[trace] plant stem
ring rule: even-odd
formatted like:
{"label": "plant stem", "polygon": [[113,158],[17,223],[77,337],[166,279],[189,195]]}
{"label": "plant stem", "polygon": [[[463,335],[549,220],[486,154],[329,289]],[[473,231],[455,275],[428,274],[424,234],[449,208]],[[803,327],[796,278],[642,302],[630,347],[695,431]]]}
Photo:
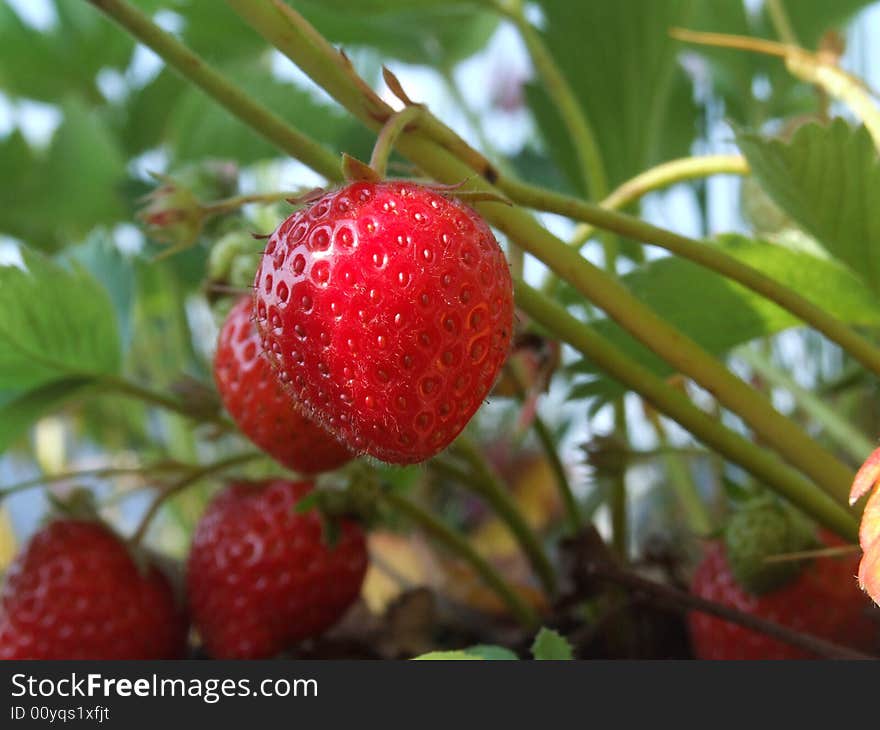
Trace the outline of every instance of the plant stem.
{"label": "plant stem", "polygon": [[[535,412],[532,422],[532,427],[538,440],[541,445],[548,463],[554,475],[559,493],[569,522],[569,528],[573,535],[583,526],[583,518],[568,478],[565,467],[560,457],[556,444],[549,428],[541,417],[539,413]],[[506,366],[514,383],[520,401],[524,401],[526,397],[526,391],[524,379],[520,368],[514,358],[510,358]]]}
{"label": "plant stem", "polygon": [[800,45],[798,39],[785,8],[782,0],[766,0],[766,5],[773,25],[777,35],[782,42],[791,45],[796,46]]}
{"label": "plant stem", "polygon": [[585,188],[595,199],[607,195],[608,183],[602,158],[594,131],[575,94],[557,65],[539,33],[526,19],[522,3],[497,3],[498,10],[512,22],[522,38],[545,92],[552,101],[566,129],[577,157]]}
{"label": "plant stem", "polygon": [[33,488],[45,486],[49,484],[86,478],[103,478],[115,476],[138,475],[144,475],[150,473],[171,472],[180,470],[186,466],[172,462],[167,462],[154,465],[144,465],[136,467],[104,467],[51,474],[47,474],[0,488],[0,501],[14,494]]}
{"label": "plant stem", "polygon": [[688,463],[681,456],[670,449],[670,443],[667,432],[658,414],[649,405],[647,418],[653,427],[659,444],[664,451],[663,458],[669,478],[669,483],[681,505],[688,525],[694,534],[701,537],[708,537],[713,531],[712,519],[700,495]]}
{"label": "plant stem", "polygon": [[840,448],[844,450],[858,463],[862,463],[876,446],[868,437],[828,405],[818,396],[797,384],[795,380],[782,370],[774,365],[754,348],[744,347],[735,351],[735,356],[745,362],[759,375],[772,385],[788,391],[800,408],[822,425],[824,431]]}
{"label": "plant stem", "polygon": [[691,239],[657,227],[633,217],[573,198],[522,183],[508,181],[498,187],[513,200],[521,204],[592,223],[603,228],[610,228],[627,237],[660,247],[703,266],[737,282],[777,304],[816,329],[845,350],[873,373],[880,375],[880,349],[854,330],[793,290],[727,254],[717,247]]}
{"label": "plant stem", "polygon": [[238,454],[205,466],[196,467],[178,481],[158,493],[148,507],[130,539],[131,545],[139,545],[143,540],[150,525],[162,506],[168,500],[205,477],[259,458],[263,456],[260,452],[249,452]]}
{"label": "plant stem", "polygon": [[297,198],[303,191],[295,191],[293,192],[283,192],[252,194],[241,195],[211,202],[202,206],[202,210],[209,215],[220,215],[234,211],[246,205],[255,203],[268,204],[286,201]]}
{"label": "plant stem", "polygon": [[813,53],[797,46],[752,37],[726,34],[697,32],[683,29],[671,29],[670,34],[675,38],[690,43],[748,51],[783,58],[788,72],[802,81],[820,87],[824,92],[848,106],[863,122],[878,149],[880,149],[880,114],[869,88],[864,81],[840,68],[835,57],[828,57],[821,53]]}
{"label": "plant stem", "polygon": [[585,567],[585,573],[590,576],[640,593],[668,606],[681,610],[696,610],[742,626],[800,648],[818,656],[831,659],[875,659],[875,657],[851,648],[835,644],[824,639],[800,632],[760,617],[677,589],[671,586],[644,578],[634,573],[595,560]]}
{"label": "plant stem", "polygon": [[237,427],[230,421],[218,413],[214,414],[195,413],[184,403],[178,399],[157,392],[121,377],[112,375],[104,375],[98,380],[97,387],[101,390],[137,399],[149,404],[157,406],[188,418],[211,423],[226,431],[236,431]]}
{"label": "plant stem", "polygon": [[[629,560],[629,526],[626,481],[627,469],[625,465],[621,468],[613,470],[611,474],[607,477],[609,485],[608,503],[611,520],[611,543],[619,559],[625,562]],[[626,420],[624,396],[620,396],[613,402],[614,430],[615,437],[622,443],[629,443]]]}
{"label": "plant stem", "polygon": [[505,486],[477,446],[465,436],[461,434],[450,448],[469,465],[471,480],[465,485],[486,499],[496,513],[507,525],[516,538],[545,589],[551,595],[555,594],[557,588],[555,571],[544,549],[535,533],[528,524]]}
{"label": "plant stem", "polygon": [[460,534],[410,500],[389,490],[382,490],[379,496],[388,506],[404,515],[452,552],[467,562],[482,579],[504,602],[513,614],[527,630],[534,630],[540,623],[540,619],[535,611],[507,582],[488,561],[483,558]]}
{"label": "plant stem", "polygon": [[387,164],[396,142],[407,126],[417,121],[424,111],[420,106],[409,106],[394,114],[386,121],[379,134],[373,149],[369,165],[380,178],[385,178],[387,170]]}
{"label": "plant stem", "polygon": [[[505,174],[509,174],[513,171],[511,166],[496,149],[485,133],[481,120],[474,110],[468,103],[454,77],[452,69],[448,66],[444,66],[441,71],[441,77],[448,92],[466,118],[467,122],[474,132],[477,138],[478,144],[485,154],[489,156],[498,170]],[[522,277],[525,264],[523,250],[511,242],[508,247],[507,257],[512,275]]]}
{"label": "plant stem", "polygon": [[253,101],[248,94],[228,81],[191,50],[153,23],[150,18],[124,0],[86,0],[126,29],[136,38],[159,55],[165,61],[265,138],[331,181],[337,182],[342,180],[340,162],[336,155],[290,126],[282,119],[267,108]]}
{"label": "plant stem", "polygon": [[[734,376],[707,353],[634,297],[628,290],[584,260],[554,236],[535,223],[524,211],[495,203],[476,204],[486,218],[604,310],[635,337],[719,398],[732,411],[739,414],[760,436],[844,503],[853,473],[808,437],[798,426],[776,412],[769,403]],[[391,111],[355,76],[350,66],[303,18],[281,1],[226,0],[230,6],[353,113],[375,129],[377,109]],[[400,136],[398,149],[436,179],[448,183],[462,182],[475,170],[486,180],[504,183],[498,188],[543,199],[553,194],[509,179],[503,181],[491,164],[430,115],[426,114],[417,132]],[[594,206],[597,217],[619,217],[643,234],[645,223]],[[485,190],[488,186],[472,179],[474,185]]]}
{"label": "plant stem", "polygon": [[535,320],[561,340],[568,343],[630,389],[638,393],[656,408],[674,420],[708,446],[744,468],[769,487],[783,495],[830,529],[852,542],[858,529],[857,521],[850,512],[769,452],[729,429],[695,406],[685,396],[649,370],[627,356],[606,339],[568,313],[564,308],[521,281],[516,281],[517,303]]}
{"label": "plant stem", "polygon": [[[717,174],[748,175],[750,171],[747,161],[741,155],[707,155],[702,156],[682,158],[663,163],[647,170],[623,183],[602,200],[600,207],[611,210],[620,210],[630,205],[649,193],[678,183]],[[578,249],[596,233],[597,227],[588,223],[579,223],[569,244]]]}

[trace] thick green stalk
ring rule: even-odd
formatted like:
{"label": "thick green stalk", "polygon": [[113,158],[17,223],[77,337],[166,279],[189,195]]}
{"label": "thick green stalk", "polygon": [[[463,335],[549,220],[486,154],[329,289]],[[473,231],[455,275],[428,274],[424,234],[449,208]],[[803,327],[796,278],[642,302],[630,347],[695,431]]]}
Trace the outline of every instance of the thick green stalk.
{"label": "thick green stalk", "polygon": [[497,187],[517,203],[591,223],[603,229],[611,229],[627,237],[660,247],[703,266],[737,282],[776,303],[835,342],[871,371],[880,376],[880,349],[854,330],[793,290],[730,256],[717,247],[703,243],[652,225],[641,220],[606,208],[510,179],[497,181]]}
{"label": "thick green stalk", "polygon": [[517,302],[532,318],[618,380],[682,426],[707,445],[751,473],[769,487],[782,494],[825,525],[847,539],[852,540],[857,533],[857,521],[850,512],[769,452],[729,429],[698,408],[683,395],[649,370],[627,356],[606,339],[568,313],[564,308],[521,281],[516,281]]}
{"label": "thick green stalk", "polygon": [[826,435],[840,448],[845,451],[858,463],[862,463],[877,446],[874,442],[815,394],[801,387],[796,381],[753,348],[743,347],[735,351],[735,356],[745,362],[760,376],[772,385],[786,390],[794,399],[797,406],[821,425]]}
{"label": "thick green stalk", "polygon": [[172,36],[161,29],[139,10],[124,0],[87,0],[122,26],[145,45],[154,51],[173,68],[196,85],[273,144],[310,167],[330,181],[342,181],[342,176],[339,158],[329,150],[296,130],[267,108],[255,102],[245,91],[230,83],[203,60]]}
{"label": "thick green stalk", "polygon": [[482,557],[464,537],[431,514],[410,500],[390,490],[382,490],[379,498],[385,501],[388,506],[407,517],[445,547],[468,563],[482,579],[507,605],[513,615],[528,629],[534,629],[541,623],[537,614],[494,568],[489,562]]}
{"label": "thick green stalk", "polygon": [[523,516],[507,489],[491,466],[486,461],[481,451],[463,434],[451,446],[452,452],[462,458],[470,467],[471,480],[469,485],[472,490],[484,497],[513,533],[528,558],[533,569],[547,592],[551,595],[555,594],[557,588],[555,571],[540,541]]}

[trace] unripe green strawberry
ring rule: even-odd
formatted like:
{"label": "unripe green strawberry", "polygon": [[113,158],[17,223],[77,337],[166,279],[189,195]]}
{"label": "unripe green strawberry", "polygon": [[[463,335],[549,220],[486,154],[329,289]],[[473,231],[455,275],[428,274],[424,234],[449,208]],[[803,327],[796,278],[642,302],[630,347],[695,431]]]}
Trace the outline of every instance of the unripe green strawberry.
{"label": "unripe green strawberry", "polygon": [[731,572],[738,583],[751,594],[760,595],[781,587],[798,576],[804,566],[802,561],[795,560],[777,561],[766,561],[774,556],[808,550],[818,545],[815,529],[807,519],[793,509],[773,499],[761,497],[748,503],[736,511],[728,523],[724,536],[727,560]]}

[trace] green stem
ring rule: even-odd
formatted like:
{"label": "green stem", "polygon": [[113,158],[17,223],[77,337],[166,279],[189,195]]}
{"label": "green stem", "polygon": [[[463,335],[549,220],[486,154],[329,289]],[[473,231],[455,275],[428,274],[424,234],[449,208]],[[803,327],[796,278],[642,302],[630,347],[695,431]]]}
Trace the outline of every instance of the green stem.
{"label": "green stem", "polygon": [[559,114],[577,156],[585,188],[595,199],[607,195],[608,183],[602,158],[594,131],[578,100],[545,44],[540,34],[526,19],[522,3],[507,3],[501,2],[496,4],[499,11],[511,21],[520,34],[544,89]]}
{"label": "green stem", "polygon": [[870,439],[816,395],[798,385],[794,379],[753,348],[743,347],[735,351],[735,356],[745,362],[759,375],[772,385],[788,391],[798,405],[807,414],[821,424],[825,433],[839,447],[845,451],[858,463],[862,463],[876,446]]}
{"label": "green stem", "polygon": [[545,589],[551,595],[555,594],[557,588],[555,571],[546,553],[537,536],[525,520],[509,492],[492,467],[488,464],[479,448],[465,436],[458,437],[451,447],[451,451],[459,456],[469,465],[471,478],[466,485],[486,499],[496,513],[507,525],[516,538]]}
{"label": "green stem", "polygon": [[713,531],[712,519],[700,495],[689,465],[681,456],[670,449],[670,443],[667,432],[658,414],[652,410],[648,414],[648,419],[653,427],[660,447],[665,450],[663,457],[668,475],[670,485],[681,505],[688,525],[695,535],[706,538],[710,536]]}
{"label": "green stem", "polygon": [[[569,523],[569,528],[572,534],[576,534],[581,528],[584,523],[564,465],[561,459],[551,431],[537,411],[532,420],[532,427],[538,440],[541,445],[548,463],[554,475],[557,486]],[[513,380],[520,401],[524,401],[526,397],[526,389],[523,375],[515,359],[510,357],[507,364],[507,369]]]}
{"label": "green stem", "polygon": [[[512,174],[512,168],[496,149],[490,139],[486,135],[481,120],[467,101],[455,79],[451,68],[445,65],[441,72],[441,77],[447,90],[465,117],[468,123],[475,133],[480,147],[491,159],[499,171],[505,174]],[[525,265],[524,254],[521,248],[512,243],[508,246],[507,255],[512,275],[522,277]]]}
{"label": "green stem", "polygon": [[141,544],[150,525],[162,506],[171,498],[205,477],[218,473],[232,467],[254,460],[263,456],[261,452],[248,452],[242,454],[238,454],[205,466],[196,467],[177,482],[159,492],[148,507],[129,541],[133,545]]}
{"label": "green stem", "polygon": [[631,390],[636,392],[711,448],[722,454],[730,461],[741,466],[765,484],[789,499],[830,529],[849,540],[854,539],[858,529],[857,521],[850,512],[769,452],[729,429],[695,406],[681,393],[670,386],[661,378],[623,353],[606,339],[568,313],[564,308],[521,281],[516,281],[516,293],[518,305],[536,321],[576,349]]}
{"label": "green stem", "polygon": [[[820,447],[798,427],[774,411],[772,407],[693,342],[682,335],[632,295],[530,219],[524,211],[493,203],[476,204],[485,217],[528,251],[534,254],[622,325],[630,333],[719,398],[731,410],[741,415],[757,433],[844,503],[853,473]],[[342,58],[300,15],[279,1],[227,0],[228,4],[354,114],[375,128],[377,124],[375,95],[368,91]],[[454,183],[469,178],[471,168],[488,180],[500,181],[502,189],[544,200],[553,194],[509,179],[501,181],[496,170],[442,124],[427,114],[416,134],[402,134],[397,148],[437,180]],[[628,229],[645,233],[643,222],[593,206],[596,219],[618,221],[622,218]],[[663,238],[675,235],[655,228]]]}
{"label": "green stem", "polygon": [[[745,158],[739,155],[707,155],[703,156],[683,158],[663,163],[645,171],[623,183],[602,200],[601,207],[612,210],[621,210],[636,202],[649,193],[682,182],[718,174],[748,175],[750,170]],[[580,223],[576,228],[570,242],[571,247],[579,249],[596,233],[597,227],[588,223]]]}
{"label": "green stem", "polygon": [[268,204],[292,200],[302,194],[302,191],[294,192],[282,192],[241,195],[211,202],[202,206],[202,211],[210,215],[220,215],[232,212],[246,205],[255,203]]}
{"label": "green stem", "polygon": [[[625,562],[629,560],[629,526],[626,481],[627,468],[623,467],[614,471],[608,478],[610,487],[608,503],[611,517],[611,540],[612,546],[620,559]],[[622,395],[613,402],[614,432],[620,443],[629,443],[628,438],[624,399]]]}
{"label": "green stem", "polygon": [[157,392],[121,377],[112,375],[103,375],[97,382],[97,389],[133,398],[178,414],[190,419],[199,420],[213,424],[226,431],[237,431],[235,424],[219,414],[208,414],[194,413],[181,400]]}
{"label": "green stem", "polygon": [[392,491],[381,491],[381,498],[390,507],[408,518],[420,527],[438,542],[467,562],[487,585],[494,591],[526,629],[533,630],[540,625],[540,619],[537,614],[495,569],[495,568],[476,551],[465,538],[416,504]]}
{"label": "green stem", "polygon": [[0,501],[14,494],[33,488],[46,486],[53,483],[89,478],[104,478],[116,476],[141,476],[147,474],[153,474],[167,471],[174,472],[186,467],[182,464],[171,462],[165,462],[150,466],[148,465],[136,467],[105,467],[73,471],[54,474],[47,474],[0,488]]}
{"label": "green stem", "polygon": [[563,195],[518,182],[499,184],[500,189],[518,203],[580,220],[589,221],[601,228],[609,228],[627,237],[660,247],[703,266],[737,282],[774,302],[816,329],[845,350],[872,372],[880,375],[880,349],[851,328],[796,292],[746,264],[740,262],[718,248],[657,227],[635,218]]}
{"label": "green stem", "polygon": [[336,155],[290,126],[282,119],[267,108],[253,101],[246,92],[232,84],[176,39],[153,23],[150,18],[124,0],[86,0],[118,23],[180,73],[199,87],[224,107],[285,152],[304,163],[329,180],[336,182],[342,181],[340,162]]}
{"label": "green stem", "polygon": [[422,107],[416,106],[409,106],[391,116],[385,123],[377,138],[371,157],[369,165],[380,178],[386,178],[387,164],[396,142],[407,126],[417,121],[424,111]]}
{"label": "green stem", "polygon": [[766,0],[766,3],[770,18],[777,35],[782,42],[791,45],[796,46],[800,45],[798,39],[785,8],[782,0]]}

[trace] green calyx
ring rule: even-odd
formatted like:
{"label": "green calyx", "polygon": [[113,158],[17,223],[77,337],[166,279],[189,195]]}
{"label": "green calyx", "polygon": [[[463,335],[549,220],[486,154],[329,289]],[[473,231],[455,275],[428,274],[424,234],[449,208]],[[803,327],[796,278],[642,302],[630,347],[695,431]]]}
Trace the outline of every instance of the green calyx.
{"label": "green calyx", "polygon": [[759,595],[773,591],[794,580],[805,567],[805,559],[784,559],[786,555],[807,551],[818,546],[814,525],[804,516],[790,507],[772,498],[762,497],[747,503],[736,512],[729,521],[724,533],[724,541],[731,572],[740,586],[751,593]]}

